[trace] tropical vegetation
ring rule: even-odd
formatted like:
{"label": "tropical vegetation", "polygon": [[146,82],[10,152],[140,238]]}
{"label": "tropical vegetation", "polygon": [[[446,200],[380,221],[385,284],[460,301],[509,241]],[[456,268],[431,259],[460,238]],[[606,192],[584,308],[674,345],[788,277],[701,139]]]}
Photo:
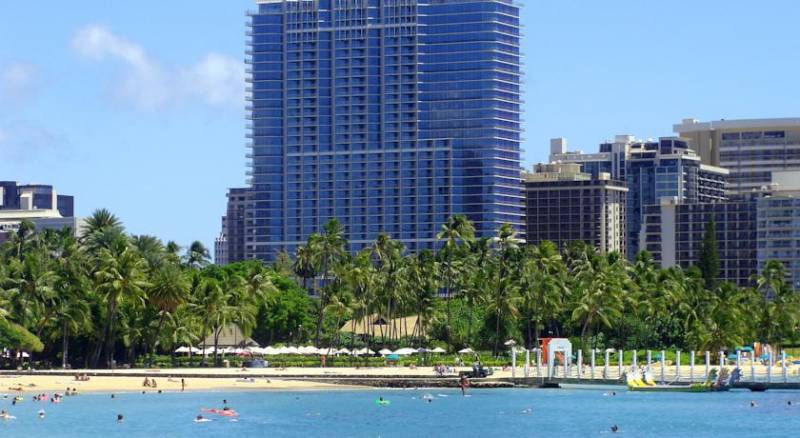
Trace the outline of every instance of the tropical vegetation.
{"label": "tropical vegetation", "polygon": [[[38,232],[25,221],[0,248],[0,350],[7,365],[21,365],[20,350],[31,354],[26,360],[39,366],[68,367],[150,366],[180,363],[186,362],[172,353],[177,347],[190,345],[213,352],[224,328],[233,325],[263,345],[312,343],[334,347],[441,346],[451,351],[467,347],[500,354],[512,338],[520,346],[533,347],[544,337],[570,337],[580,348],[723,350],[757,341],[783,347],[796,343],[800,321],[800,302],[781,263],[770,262],[746,289],[718,280],[719,263],[713,238],[706,239],[698,267],[661,269],[645,251],[631,262],[617,253],[604,254],[578,241],[560,249],[550,241],[526,246],[509,225],[501,226],[493,238],[477,238],[473,224],[461,215],[447,220],[436,237],[438,251],[409,252],[400,242],[384,234],[353,254],[338,221],[331,221],[292,254],[280,253],[269,267],[255,260],[220,266],[210,264],[209,252],[199,241],[185,247],[150,236],[128,234],[118,217],[103,209],[90,216],[79,238],[68,230]],[[372,324],[377,315],[384,320],[413,316],[414,326],[376,325],[371,335],[354,335],[356,323]],[[199,354],[200,365],[220,366],[220,356]]]}

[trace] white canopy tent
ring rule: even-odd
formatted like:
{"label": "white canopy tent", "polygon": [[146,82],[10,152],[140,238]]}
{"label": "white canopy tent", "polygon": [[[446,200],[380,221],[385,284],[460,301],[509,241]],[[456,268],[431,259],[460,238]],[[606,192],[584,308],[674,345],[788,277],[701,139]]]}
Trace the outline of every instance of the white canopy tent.
{"label": "white canopy tent", "polygon": [[383,356],[389,355],[394,353],[390,350],[385,348],[380,350],[379,351],[378,353]]}
{"label": "white canopy tent", "polygon": [[433,348],[435,349],[430,350],[431,353],[441,354],[443,353],[447,353],[445,352],[447,351],[440,347]]}
{"label": "white canopy tent", "polygon": [[468,347],[458,351],[459,354],[470,354],[474,353],[474,350]]}
{"label": "white canopy tent", "polygon": [[416,354],[419,352],[415,349],[411,348],[401,348],[395,351],[394,350],[394,354],[404,356],[413,355],[411,354]]}

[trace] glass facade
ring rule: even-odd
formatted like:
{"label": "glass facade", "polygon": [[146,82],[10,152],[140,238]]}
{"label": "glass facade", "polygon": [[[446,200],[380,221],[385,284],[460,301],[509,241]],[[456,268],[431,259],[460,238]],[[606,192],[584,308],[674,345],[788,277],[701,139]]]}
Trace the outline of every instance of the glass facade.
{"label": "glass facade", "polygon": [[728,171],[714,167],[702,165],[699,158],[688,146],[686,142],[673,138],[662,138],[657,142],[649,142],[633,145],[626,167],[626,181],[628,189],[627,252],[629,259],[633,260],[642,249],[639,235],[646,206],[659,204],[662,198],[673,198],[682,203],[711,203],[725,200],[725,179]]}
{"label": "glass facade", "polygon": [[490,236],[504,222],[523,230],[523,200],[520,176],[520,84],[518,7],[510,0],[261,0],[257,12],[251,13],[248,58],[250,79],[248,111],[252,120],[249,126],[253,220],[246,256],[269,260],[282,249],[291,252],[331,219],[339,219],[354,251],[372,242],[381,232],[403,241],[411,251],[435,246],[435,234],[450,215],[463,214],[475,222],[478,236]]}
{"label": "glass facade", "polygon": [[[74,196],[54,194],[54,188],[50,185],[33,184],[21,185],[13,181],[0,181],[0,210],[17,210],[22,208],[20,197],[24,193],[30,196],[30,209],[48,210],[53,209],[57,209],[62,217],[74,217]],[[55,205],[53,205],[55,199]]]}

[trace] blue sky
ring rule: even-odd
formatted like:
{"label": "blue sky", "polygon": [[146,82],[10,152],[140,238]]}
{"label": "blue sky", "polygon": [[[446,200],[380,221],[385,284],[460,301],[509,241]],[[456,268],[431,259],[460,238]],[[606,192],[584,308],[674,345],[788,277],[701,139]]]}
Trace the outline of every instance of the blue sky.
{"label": "blue sky", "polygon": [[[245,47],[245,10],[255,6],[251,0],[216,0],[33,2],[25,0],[4,0],[0,6],[0,179],[54,184],[61,192],[75,195],[78,214],[85,215],[102,206],[122,217],[131,233],[151,234],[186,245],[195,238],[210,244],[218,232],[226,187],[243,185],[245,177],[242,60]],[[800,33],[796,32],[800,3],[793,1],[706,0],[702,1],[581,0],[525,0],[523,9],[525,66],[525,166],[546,159],[549,138],[567,136],[571,147],[592,151],[598,143],[621,132],[649,138],[671,134],[671,125],[686,117],[704,119],[799,116]]]}

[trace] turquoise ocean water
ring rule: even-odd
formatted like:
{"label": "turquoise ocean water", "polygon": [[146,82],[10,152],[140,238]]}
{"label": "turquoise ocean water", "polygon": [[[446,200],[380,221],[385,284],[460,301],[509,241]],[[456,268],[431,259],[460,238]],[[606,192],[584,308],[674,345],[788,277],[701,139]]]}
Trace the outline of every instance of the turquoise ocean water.
{"label": "turquoise ocean water", "polygon": [[[113,436],[136,437],[298,436],[307,437],[571,437],[602,436],[649,437],[721,437],[725,436],[784,437],[800,429],[800,393],[773,391],[758,394],[744,391],[708,394],[661,394],[629,393],[624,389],[616,389],[616,396],[609,395],[611,390],[558,390],[514,389],[510,390],[473,390],[467,398],[452,390],[370,390],[358,391],[151,393],[122,393],[111,399],[109,394],[85,394],[67,398],[60,404],[32,402],[28,393],[24,402],[12,407],[9,400],[0,400],[0,405],[18,418],[0,422],[0,437],[99,437]],[[192,422],[202,407],[221,407],[223,398],[240,414],[238,421],[207,414],[213,421],[205,423]],[[386,407],[375,403],[380,395],[391,402]],[[36,415],[41,408],[47,412],[43,420]],[[118,413],[124,414],[124,423],[115,422]],[[610,427],[617,424],[620,432],[612,433]],[[426,394],[434,395],[431,403],[423,398]]]}

